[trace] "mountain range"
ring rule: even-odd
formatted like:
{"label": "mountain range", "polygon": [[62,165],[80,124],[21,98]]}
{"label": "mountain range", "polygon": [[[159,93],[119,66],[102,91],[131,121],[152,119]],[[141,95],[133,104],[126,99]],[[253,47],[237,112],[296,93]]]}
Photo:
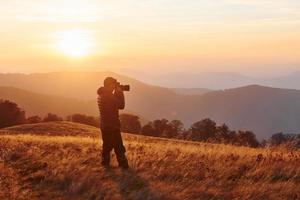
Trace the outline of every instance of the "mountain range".
{"label": "mountain range", "polygon": [[193,123],[204,118],[210,118],[214,120],[219,124],[224,123],[228,124],[231,129],[240,129],[253,131],[259,139],[270,137],[273,134],[280,131],[297,133],[300,132],[300,90],[274,88],[257,85],[250,85],[243,87],[223,90],[211,91],[207,91],[202,94],[183,94],[172,89],[150,85],[129,77],[111,72],[54,72],[52,73],[22,74],[0,74],[0,98],[14,101],[26,110],[28,115],[36,114],[41,115],[51,112],[64,116],[75,113],[83,113],[93,115],[97,115],[98,111],[96,103],[96,90],[102,84],[103,80],[106,76],[112,76],[118,79],[122,84],[131,84],[131,91],[125,93],[126,99],[126,112],[138,114],[144,118],[151,120],[161,118],[182,120],[187,127]]}
{"label": "mountain range", "polygon": [[170,88],[172,91],[178,94],[185,95],[200,95],[210,92],[214,91],[209,89],[203,88]]}
{"label": "mountain range", "polygon": [[184,72],[178,72],[157,74],[149,73],[144,73],[137,71],[124,70],[124,73],[128,75],[128,76],[137,77],[144,82],[171,88],[206,88],[214,90],[233,88],[256,84],[272,87],[291,89],[300,89],[300,71],[296,71],[286,75],[277,76],[269,77],[255,77],[247,76],[242,74],[230,72],[198,72],[194,73]]}

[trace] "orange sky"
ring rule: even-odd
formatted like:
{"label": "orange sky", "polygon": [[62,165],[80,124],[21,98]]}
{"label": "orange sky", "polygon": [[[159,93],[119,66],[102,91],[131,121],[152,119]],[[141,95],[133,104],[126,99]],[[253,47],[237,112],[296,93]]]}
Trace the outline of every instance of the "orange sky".
{"label": "orange sky", "polygon": [[21,2],[16,0],[1,2],[0,13],[0,45],[0,72],[19,72],[52,71],[80,69],[93,70],[116,70],[120,68],[129,68],[141,70],[171,71],[176,65],[176,70],[186,70],[188,66],[191,71],[211,70],[216,71],[234,71],[241,72],[275,70],[300,70],[300,3],[296,0],[254,0],[250,1],[242,0],[221,0],[217,1],[201,0],[192,0],[188,1],[178,0],[150,0],[146,2],[135,0],[90,1],[78,0],[47,0],[43,1],[33,0],[25,0]]}

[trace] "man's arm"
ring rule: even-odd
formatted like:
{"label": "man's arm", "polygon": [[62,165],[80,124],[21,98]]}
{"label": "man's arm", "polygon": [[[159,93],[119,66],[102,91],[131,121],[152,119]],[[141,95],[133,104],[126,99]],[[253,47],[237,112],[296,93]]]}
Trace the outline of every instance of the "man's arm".
{"label": "man's arm", "polygon": [[116,99],[118,109],[124,109],[125,107],[125,101],[124,94],[123,90],[118,88],[118,89],[115,90],[114,95]]}

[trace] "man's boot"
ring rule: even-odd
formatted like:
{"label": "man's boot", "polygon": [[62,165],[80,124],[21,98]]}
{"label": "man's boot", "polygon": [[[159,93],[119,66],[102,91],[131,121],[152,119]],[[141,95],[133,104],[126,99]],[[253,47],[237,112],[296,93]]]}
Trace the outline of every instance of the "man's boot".
{"label": "man's boot", "polygon": [[101,165],[104,167],[109,167],[110,165],[110,156],[103,156],[102,158]]}
{"label": "man's boot", "polygon": [[126,159],[125,155],[120,155],[122,156],[117,156],[118,164],[119,162],[119,167],[123,168],[124,169],[128,169],[129,167],[127,157]]}

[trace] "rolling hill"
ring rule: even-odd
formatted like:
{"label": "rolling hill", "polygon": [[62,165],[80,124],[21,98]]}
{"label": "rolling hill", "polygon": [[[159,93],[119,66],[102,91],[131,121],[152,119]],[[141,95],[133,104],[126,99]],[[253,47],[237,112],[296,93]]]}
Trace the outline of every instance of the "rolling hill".
{"label": "rolling hill", "polygon": [[[128,69],[121,70],[121,72],[131,77],[141,77],[140,80],[144,81],[144,82],[171,88],[177,87],[190,88],[198,88],[198,87],[211,89],[216,90],[231,88],[242,87],[248,85],[256,84],[263,85],[270,87],[284,88],[289,89],[296,89],[300,90],[300,71],[295,71],[285,75],[269,77],[256,77],[246,76],[242,74],[230,72],[194,72],[182,71],[178,72],[157,74],[156,71],[146,73]],[[269,72],[270,76],[273,72]]]}
{"label": "rolling hill", "polygon": [[[54,73],[31,74],[27,75],[23,74],[0,74],[0,86],[7,86],[14,87],[41,94],[60,96],[75,99],[86,101],[95,109],[90,111],[91,106],[88,105],[85,113],[94,115],[99,113],[96,107],[96,92],[99,86],[103,84],[104,77],[112,76],[118,79],[122,84],[130,84],[132,89],[131,91],[125,93],[126,99],[126,109],[133,113],[136,113],[148,119],[154,119],[158,117],[163,117],[168,118],[173,117],[174,112],[172,111],[176,104],[176,102],[179,96],[169,89],[155,86],[148,85],[134,79],[116,74],[112,72],[52,72]],[[19,99],[18,104],[23,99]],[[0,92],[0,98],[3,98],[1,94]],[[13,94],[10,98],[14,98]],[[60,111],[63,112],[64,108]]]}
{"label": "rolling hill", "polygon": [[134,96],[136,99],[138,95],[134,94],[141,94],[145,95],[148,94],[147,97],[154,94],[159,95],[162,93],[168,95],[173,92],[165,88],[154,86],[148,85],[134,79],[111,72],[106,71],[104,72],[57,72],[45,73],[23,74],[0,74],[0,86],[9,86],[31,91],[38,93],[62,96],[70,98],[75,98],[84,100],[88,100],[95,99],[97,89],[103,85],[103,81],[105,77],[110,76],[117,78],[122,84],[129,84],[132,86],[133,92],[127,93],[128,97]]}
{"label": "rolling hill", "polygon": [[225,122],[235,129],[246,129],[254,131],[260,139],[269,137],[273,134],[282,131],[286,133],[298,133],[300,130],[299,120],[300,120],[300,90],[293,90],[273,88],[256,85],[252,85],[244,87],[213,92],[202,95],[198,97],[192,97],[184,101],[189,102],[184,108],[186,115],[182,117],[191,121],[194,119],[208,117],[213,119],[219,123]]}
{"label": "rolling hill", "polygon": [[57,114],[63,116],[65,116],[76,113],[90,113],[96,114],[95,110],[97,110],[96,103],[92,104],[89,102],[72,98],[62,97],[60,96],[41,94],[25,90],[12,87],[0,87],[0,99],[7,99],[17,103],[18,105],[26,111],[26,116],[38,115],[42,117],[49,112]]}
{"label": "rolling hill", "polygon": [[[148,119],[154,119],[158,117],[169,117],[178,97],[174,92],[168,89],[160,87],[148,85],[134,79],[111,72],[54,72],[52,73],[30,74],[29,75],[21,74],[0,74],[0,86],[7,86],[14,87],[42,94],[60,96],[75,99],[87,101],[94,107],[97,98],[96,93],[97,90],[103,83],[104,78],[108,76],[112,76],[118,79],[123,84],[131,84],[132,91],[126,93],[126,109],[131,112],[136,113]],[[96,107],[92,112],[88,109],[83,113],[92,114],[99,114]],[[2,98],[1,93],[0,94],[0,98]]]}
{"label": "rolling hill", "polygon": [[274,199],[296,199],[300,196],[299,167],[300,151],[286,151],[282,149],[274,149],[270,151],[266,149],[256,149],[226,145],[221,145],[154,138],[123,133],[127,154],[131,168],[124,171],[118,168],[114,155],[111,169],[103,169],[100,164],[101,144],[98,129],[78,124],[61,122],[52,122],[33,125],[26,125],[8,128],[0,131],[0,158],[1,162],[0,169],[0,199],[36,200],[40,199],[47,200],[66,200],[70,199],[79,200],[88,199],[93,200],[110,199],[114,200],[121,199],[139,200],[150,199],[161,200],[170,199],[174,200],[215,199],[243,199],[247,200]]}
{"label": "rolling hill", "polygon": [[28,91],[5,87],[0,87],[0,98],[5,98],[15,101],[19,104],[30,114],[43,114],[49,112],[53,112],[62,115],[77,113],[83,113],[93,115],[98,115],[95,92],[105,76],[113,76],[120,80],[122,83],[131,85],[132,90],[125,94],[127,102],[126,106],[127,112],[136,113],[145,118],[151,120],[159,118],[174,119],[179,119],[183,121],[187,127],[193,123],[204,118],[211,118],[218,123],[226,123],[233,129],[253,130],[259,139],[266,138],[277,132],[300,133],[300,91],[296,90],[272,88],[255,85],[251,85],[243,87],[209,92],[201,95],[184,95],[178,94],[170,89],[149,85],[133,79],[110,72],[56,72],[58,73],[34,74],[29,75],[19,74],[4,74],[0,75],[0,85],[8,85],[12,87],[19,87],[28,90]]}

